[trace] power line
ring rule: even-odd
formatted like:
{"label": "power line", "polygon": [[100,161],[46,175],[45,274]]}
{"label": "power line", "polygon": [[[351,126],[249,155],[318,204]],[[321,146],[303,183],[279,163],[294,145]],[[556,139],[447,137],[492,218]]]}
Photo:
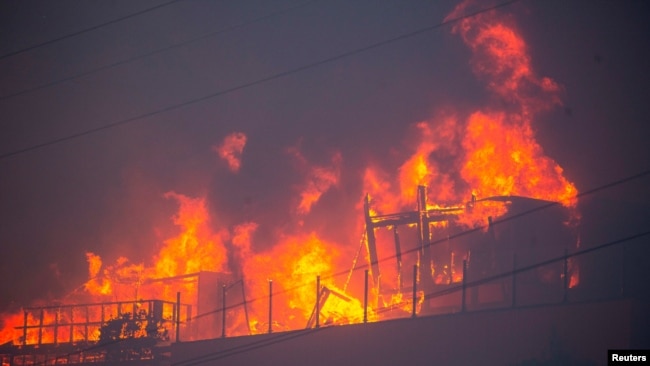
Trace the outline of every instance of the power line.
{"label": "power line", "polygon": [[[235,346],[221,351],[210,353],[173,364],[175,366],[182,366],[198,365],[246,352],[284,342],[300,337],[314,333],[327,328],[326,326],[321,328],[306,329],[284,332],[271,339],[261,339],[257,341],[243,345]],[[594,252],[640,238],[650,235],[650,231],[645,231],[578,251],[567,255],[553,258],[484,278],[465,283],[465,290],[497,280],[509,277],[554,263],[560,261]],[[432,299],[438,297],[445,296],[463,290],[463,286],[459,285],[445,289],[425,294],[424,299]],[[65,356],[70,356],[78,353],[96,350],[123,342],[126,339],[117,339],[110,342],[99,344],[99,343],[79,351],[71,352]],[[376,311],[380,313],[393,310],[391,308],[387,308]],[[408,304],[406,301],[395,306]],[[229,309],[235,306],[232,306],[225,309]]]}
{"label": "power line", "polygon": [[45,147],[61,143],[109,129],[124,125],[167,112],[175,110],[223,95],[227,94],[300,72],[355,55],[393,43],[400,41],[431,31],[435,30],[447,25],[513,4],[522,0],[510,0],[494,6],[489,7],[426,27],[362,47],[292,69],[284,71],[259,79],[183,102],[171,105],[164,108],[120,120],[73,134],[2,154],[0,156],[0,160],[13,156]]}
{"label": "power line", "polygon": [[[496,280],[511,277],[514,275],[530,271],[534,269],[546,266],[567,259],[581,256],[610,247],[647,236],[650,235],[650,231],[645,231],[592,247],[580,250],[573,253],[556,257],[529,265],[472,281],[466,282],[465,287],[470,288],[486,284]],[[446,289],[430,293],[424,295],[424,299],[430,299],[445,296],[462,290],[462,285],[457,285]],[[392,310],[387,308],[377,312],[384,312]],[[408,304],[408,302],[402,302],[401,304]]]}
{"label": "power line", "polygon": [[175,49],[180,48],[199,41],[221,34],[225,33],[265,20],[284,14],[317,0],[308,0],[293,6],[258,17],[251,20],[201,35],[201,36],[177,43],[146,53],[109,64],[90,70],[56,80],[30,88],[24,89],[13,93],[0,96],[0,101],[6,100],[18,96],[26,94],[80,78],[99,72],[125,65],[139,60]]}
{"label": "power line", "polygon": [[222,351],[211,353],[174,364],[172,366],[177,366],[184,365],[182,366],[199,365],[208,362],[214,361],[237,354],[246,352],[280,343],[314,333],[327,328],[326,326],[321,328],[315,328],[292,331],[282,333],[271,339],[263,339],[243,345],[229,348]]}
{"label": "power line", "polygon": [[43,42],[21,49],[0,56],[0,60],[1,60],[45,46],[73,37],[115,24],[128,19],[136,17],[149,12],[157,10],[175,3],[182,0],[170,0],[170,1],[121,17],[81,30]]}
{"label": "power line", "polygon": [[[632,175],[580,193],[570,199],[576,199],[597,193],[644,177],[650,175],[650,169],[648,169]],[[497,219],[492,222],[493,226],[512,221],[531,214],[545,210],[549,208],[561,205],[561,202],[549,202],[542,205],[501,219]],[[427,247],[443,243],[468,235],[485,230],[488,225],[484,225],[469,229],[448,237],[430,242],[425,245]],[[306,286],[310,286],[314,281],[297,285],[274,293],[274,295],[280,295],[291,292]],[[321,276],[321,281],[348,274],[347,269],[327,276]],[[203,314],[198,314],[194,319],[221,312],[223,309],[217,309]],[[395,259],[398,254],[390,255],[378,260],[379,263]],[[370,264],[363,264],[353,269],[356,271],[369,268]],[[400,253],[402,254],[416,252],[421,249],[417,247]],[[247,304],[264,299],[266,297],[261,297],[247,300]],[[232,305],[226,308],[227,310],[241,306],[243,303]]]}
{"label": "power line", "polygon": [[[650,168],[632,175],[583,192],[571,198],[575,199],[597,193],[650,175]],[[466,287],[477,286],[504,277],[530,270],[542,266],[547,265],[565,257],[562,256],[527,266],[508,272],[470,282]],[[567,255],[566,257],[572,257],[583,255],[645,236],[650,235],[650,230],[593,247],[587,248]],[[214,358],[203,360],[202,359],[211,355],[206,355],[196,359],[186,361],[190,365],[214,360],[253,349],[247,348],[250,344],[222,351],[222,355],[213,354]],[[496,225],[516,219],[561,204],[557,202],[549,202],[549,203],[508,217],[500,220],[495,220],[492,225]],[[245,301],[198,315],[192,318],[193,321],[210,315],[237,308],[241,306],[265,299],[268,297],[258,297],[251,299],[244,299]],[[485,229],[486,225],[464,231],[453,236],[428,243],[429,246],[444,242]],[[122,342],[125,339],[119,339],[102,345],[96,344],[79,351],[70,352],[68,356],[101,348],[101,347]],[[459,285],[435,293],[425,294],[425,298],[433,298],[446,295],[459,290]],[[309,282],[301,284],[273,293],[273,295],[282,295],[312,284],[313,280]],[[298,331],[286,332],[287,340],[317,331],[312,329]],[[256,342],[258,348],[281,342],[283,338],[273,340]],[[326,276],[322,276],[322,280],[328,279],[347,274],[347,270]],[[382,258],[377,262],[382,262],[396,258],[396,254]],[[353,271],[369,268],[368,263],[356,267]],[[412,252],[420,248],[416,248],[405,252]]]}
{"label": "power line", "polygon": [[[575,252],[570,255],[557,257],[519,268],[470,282],[467,282],[464,287],[466,289],[482,285],[499,279],[506,278],[560,261],[566,260],[568,258],[580,256],[650,235],[650,231],[646,231],[639,233]],[[326,328],[315,328],[292,332],[288,332],[286,337],[271,339],[263,339],[259,341],[248,344],[210,353],[173,364],[173,366],[191,366],[198,365],[224,358],[240,353],[246,352],[280,343],[316,332]],[[463,290],[463,286],[459,285],[443,290],[429,293],[424,295],[425,300],[448,295]],[[387,307],[383,312],[393,310]]]}

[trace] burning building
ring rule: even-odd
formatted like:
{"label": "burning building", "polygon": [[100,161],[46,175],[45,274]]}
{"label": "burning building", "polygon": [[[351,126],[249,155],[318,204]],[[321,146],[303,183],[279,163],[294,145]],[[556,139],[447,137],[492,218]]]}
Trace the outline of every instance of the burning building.
{"label": "burning building", "polygon": [[[472,53],[471,68],[497,102],[466,110],[445,110],[430,119],[412,124],[408,129],[403,148],[391,147],[391,159],[368,158],[359,170],[351,171],[342,152],[334,149],[316,164],[302,151],[300,142],[284,150],[302,179],[291,187],[290,223],[263,230],[267,223],[250,219],[239,220],[211,208],[213,197],[207,194],[194,196],[170,191],[163,196],[178,206],[168,238],[161,240],[148,260],[136,264],[121,254],[111,263],[98,254],[87,252],[88,280],[57,303],[32,304],[15,313],[2,314],[1,350],[2,363],[12,365],[137,361],[154,364],[168,362],[172,343],[289,331],[495,308],[516,305],[562,302],[581,282],[581,262],[570,256],[581,248],[578,191],[558,163],[546,154],[536,139],[533,123],[538,114],[561,105],[562,86],[551,78],[538,75],[533,68],[528,47],[511,19],[494,10],[465,17],[470,3],[464,1],[446,18],[453,21],[452,33],[459,35]],[[245,148],[255,141],[240,131],[230,133],[212,148],[233,177],[246,169]],[[352,214],[332,210],[321,216],[312,215],[331,193],[354,180]],[[355,217],[339,229],[322,222],[337,216]],[[269,209],[266,218],[279,215],[275,209]],[[531,269],[518,274],[518,268]]]}

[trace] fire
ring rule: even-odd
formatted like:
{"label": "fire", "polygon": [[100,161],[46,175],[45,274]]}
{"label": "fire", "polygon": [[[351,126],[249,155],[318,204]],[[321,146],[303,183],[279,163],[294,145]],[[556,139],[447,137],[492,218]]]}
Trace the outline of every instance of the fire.
{"label": "fire", "polygon": [[[227,229],[215,232],[211,229],[209,217],[204,198],[192,198],[173,192],[168,192],[163,197],[175,200],[179,205],[178,213],[173,217],[173,224],[182,230],[177,236],[167,239],[153,258],[153,265],[147,267],[142,263],[131,264],[128,258],[119,257],[113,265],[105,265],[97,254],[87,253],[89,268],[89,279],[84,286],[88,294],[112,298],[116,300],[136,300],[140,298],[160,298],[167,301],[175,301],[175,294],[178,289],[159,283],[151,282],[158,279],[193,274],[203,271],[223,272],[227,266],[227,256],[224,242],[229,236]],[[190,298],[195,298],[197,289],[196,285],[190,282],[184,285],[183,293]]]}
{"label": "fire", "polygon": [[[564,177],[562,168],[546,155],[535,139],[532,123],[535,114],[560,103],[559,94],[562,88],[549,77],[539,77],[534,71],[526,42],[509,19],[502,19],[493,12],[462,19],[452,30],[460,35],[473,52],[472,67],[476,74],[487,81],[488,90],[512,104],[503,110],[488,108],[473,111],[465,121],[453,115],[415,124],[417,138],[415,152],[398,168],[399,176],[397,185],[384,178],[388,175],[375,168],[367,168],[364,177],[364,188],[374,197],[380,197],[374,208],[383,213],[396,212],[414,204],[416,185],[429,186],[429,197],[441,207],[460,206],[474,197],[479,199],[494,196],[523,196],[561,202],[568,207],[575,206],[576,187]],[[495,218],[507,212],[507,207],[497,202],[482,206],[480,214],[483,218],[478,220],[475,210],[459,221],[469,226],[484,224],[487,216]],[[470,2],[463,2],[447,18],[457,18],[467,10]],[[397,186],[399,192],[390,191]],[[448,168],[449,163],[453,163],[453,169]]]}
{"label": "fire", "polygon": [[14,328],[23,324],[23,315],[20,313],[15,313],[13,314],[2,314],[0,330],[0,345],[9,342],[13,342],[17,344],[20,339],[22,335],[20,330]]}
{"label": "fire", "polygon": [[89,279],[84,286],[89,293],[94,294],[108,295],[112,293],[111,282],[106,279],[107,278],[100,277],[100,271],[102,267],[102,262],[101,257],[91,252],[87,252],[86,255],[89,267]]}
{"label": "fire", "polygon": [[[275,294],[282,301],[276,304],[274,314],[276,330],[300,329],[306,326],[316,304],[316,292],[313,283],[318,275],[323,276],[322,289],[330,295],[320,311],[324,324],[344,324],[363,321],[363,310],[359,300],[337,287],[333,275],[338,267],[336,261],[339,257],[338,244],[323,240],[315,233],[283,236],[270,252],[255,252],[250,243],[258,225],[252,222],[240,224],[230,230],[226,228],[215,230],[206,206],[205,197],[193,198],[172,191],[163,196],[178,202],[178,213],[172,217],[173,223],[179,230],[178,234],[164,241],[150,265],[131,263],[126,257],[120,257],[111,265],[105,264],[101,257],[93,253],[87,253],[89,280],[82,286],[85,292],[77,297],[84,302],[121,301],[127,300],[136,301],[141,298],[160,299],[173,302],[177,291],[181,291],[184,298],[196,298],[198,288],[195,282],[185,282],[181,289],[159,279],[195,274],[200,271],[227,272],[234,268],[238,275],[244,275],[251,308],[249,322],[254,332],[265,323],[267,314],[265,300],[269,294],[266,285],[270,279],[276,283]],[[76,340],[98,340],[99,333],[98,327],[88,334],[75,334],[70,338],[64,314],[58,320],[58,333],[53,334],[54,321],[51,315],[41,323],[30,312],[28,319],[28,326],[45,325],[39,341],[34,330],[28,330],[27,344],[45,342]],[[19,314],[4,317],[3,340],[19,341],[22,334],[14,328],[23,326],[23,317]],[[225,242],[232,243],[235,262],[229,263]],[[70,314],[77,319],[85,319],[89,316],[97,318],[97,314]],[[119,317],[119,312],[106,310],[106,319]],[[233,325],[229,330],[229,335],[237,334]],[[239,313],[236,322],[245,321]],[[172,313],[165,313],[168,318]]]}
{"label": "fire", "polygon": [[172,198],[178,202],[180,206],[178,214],[174,218],[174,223],[183,230],[179,235],[166,241],[156,257],[155,262],[155,274],[156,278],[170,277],[202,271],[208,271],[221,272],[225,270],[227,265],[227,256],[224,242],[230,235],[225,229],[216,232],[212,230],[206,206],[205,198],[192,198],[172,192],[165,194],[165,198]]}
{"label": "fire", "polygon": [[[430,120],[415,123],[407,143],[409,155],[392,174],[375,165],[368,166],[363,173],[363,188],[372,198],[371,216],[410,212],[417,207],[416,186],[421,185],[427,186],[427,210],[454,210],[453,224],[470,228],[483,227],[487,230],[489,222],[506,214],[509,208],[508,197],[519,196],[558,202],[570,210],[572,226],[579,217],[576,208],[577,188],[564,175],[562,167],[545,154],[535,137],[533,125],[536,115],[555,106],[561,105],[560,95],[563,87],[549,77],[542,77],[535,72],[526,42],[510,18],[491,12],[464,18],[455,25],[452,32],[460,35],[472,52],[471,68],[476,75],[487,84],[487,89],[498,102],[491,105],[464,112],[447,110]],[[452,251],[452,259],[441,263],[420,263],[430,268],[431,281],[439,285],[462,282],[462,267]],[[450,225],[448,219],[427,224],[432,234],[442,236]],[[466,1],[457,6],[447,19],[458,18],[465,14],[471,3]],[[398,276],[382,277],[382,286],[397,288]],[[579,268],[575,264],[571,280],[572,286],[578,283]]]}
{"label": "fire", "polygon": [[[466,154],[461,169],[462,176],[478,197],[518,195],[559,202],[568,207],[574,207],[577,190],[563,175],[563,169],[543,153],[541,146],[536,142],[532,126],[532,119],[536,113],[560,104],[559,94],[561,87],[549,77],[540,77],[534,72],[525,41],[509,20],[500,18],[492,12],[463,20],[452,30],[460,35],[474,53],[472,61],[474,73],[488,80],[488,89],[513,105],[511,111],[479,110],[471,113],[467,121],[462,146]],[[464,1],[448,17],[458,17],[470,3]],[[502,207],[501,214],[506,211]]]}
{"label": "fire", "polygon": [[244,133],[238,132],[234,132],[225,137],[221,144],[212,148],[219,156],[222,159],[226,162],[229,168],[233,173],[237,173],[241,166],[241,156],[247,141],[247,137]]}
{"label": "fire", "polygon": [[320,200],[321,196],[331,188],[338,186],[340,180],[342,156],[340,152],[333,153],[330,160],[330,164],[325,166],[311,165],[296,146],[286,150],[292,156],[298,164],[299,169],[306,171],[306,180],[300,188],[300,199],[296,209],[298,213],[303,215],[309,213],[314,205]]}
{"label": "fire", "polygon": [[443,162],[431,158],[438,152],[456,162],[458,153],[457,148],[460,131],[460,124],[455,116],[443,116],[438,124],[431,121],[423,121],[416,124],[411,128],[416,141],[407,145],[415,145],[415,150],[397,169],[398,179],[394,182],[390,181],[390,175],[377,166],[370,166],[365,169],[363,176],[363,182],[364,192],[369,193],[373,200],[373,208],[382,214],[397,212],[407,207],[412,208],[416,200],[416,191],[418,185],[430,186],[429,195],[436,203],[430,206],[440,208],[447,207],[460,201],[459,189],[449,168],[449,162]]}
{"label": "fire", "polygon": [[399,179],[401,194],[401,198],[402,202],[415,202],[416,198],[416,190],[418,185],[427,185],[431,180],[435,172],[433,171],[434,167],[430,163],[428,157],[435,150],[436,146],[432,140],[432,132],[429,124],[422,122],[415,125],[421,136],[421,140],[415,152],[399,169]]}
{"label": "fire", "polygon": [[337,324],[360,322],[363,318],[363,307],[357,299],[338,288],[332,276],[336,268],[336,261],[340,255],[337,244],[320,239],[316,233],[283,237],[270,251],[250,255],[250,244],[247,239],[256,228],[255,224],[245,224],[239,231],[238,245],[248,286],[256,296],[257,301],[252,304],[254,316],[252,323],[261,332],[265,331],[268,324],[267,318],[268,302],[261,300],[268,298],[268,281],[272,280],[274,284],[274,297],[282,299],[274,302],[273,318],[277,319],[276,330],[305,328],[316,306],[316,277],[321,276],[321,285],[327,288],[331,293],[321,310],[322,321]]}
{"label": "fire", "polygon": [[[488,199],[503,196],[522,196],[558,202],[575,209],[577,189],[564,175],[562,167],[545,154],[535,137],[533,122],[538,113],[560,104],[561,86],[550,78],[538,76],[534,70],[526,43],[511,21],[489,13],[463,19],[453,29],[473,52],[472,69],[484,81],[492,95],[507,103],[465,111],[446,111],[431,119],[413,124],[404,153],[405,158],[391,167],[370,163],[360,172],[353,172],[363,182],[359,197],[372,196],[372,215],[384,215],[407,211],[418,216],[438,213],[444,218],[427,224],[434,235],[443,236],[451,226],[478,227],[507,213],[508,207],[504,200]],[[110,265],[96,253],[86,252],[89,279],[83,286],[83,293],[67,298],[69,303],[154,299],[174,302],[177,290],[190,302],[197,298],[198,284],[190,280],[173,285],[163,279],[190,276],[203,271],[226,273],[243,280],[249,307],[249,326],[255,334],[268,330],[269,280],[274,284],[272,326],[275,331],[305,328],[313,319],[317,299],[316,278],[321,277],[321,325],[363,322],[362,292],[338,285],[338,276],[349,262],[342,254],[346,246],[328,239],[324,232],[299,225],[295,232],[282,232],[283,228],[276,228],[275,235],[261,246],[253,245],[260,223],[244,222],[229,227],[222,224],[208,206],[206,197],[192,197],[169,191],[163,197],[178,203],[178,212],[171,218],[177,233],[160,244],[150,261],[135,264],[123,256]],[[304,178],[296,186],[296,196],[291,209],[300,219],[308,215],[328,191],[339,186],[342,176],[343,154],[336,150],[323,165],[310,162],[296,146],[286,149]],[[421,272],[435,285],[448,285],[461,282],[463,273],[461,257],[467,259],[468,253],[448,250],[449,264],[420,263],[420,252],[407,259],[427,269]],[[395,276],[381,277],[381,286],[395,291],[368,309],[369,321],[380,319],[379,307],[410,313],[413,305],[407,290],[402,292],[402,258]],[[233,173],[239,172],[247,135],[235,131],[213,148]],[[24,335],[14,328],[24,325],[24,313],[3,315],[0,343],[11,341],[19,343]],[[84,334],[63,326],[56,332],[41,334],[41,341],[99,339],[98,328]],[[97,314],[48,314],[42,323],[47,325],[72,323],[71,319],[93,317]],[[426,207],[417,207],[418,185],[428,186]],[[578,283],[579,267],[571,260],[571,288]],[[468,5],[464,2],[448,16],[453,19],[463,13]],[[418,312],[426,298],[422,290],[415,293]],[[38,343],[37,334],[29,329],[26,343]],[[42,322],[31,313],[27,315],[30,326]],[[119,317],[118,310],[109,310],[108,316]],[[371,294],[379,300],[380,294],[371,289]],[[453,211],[454,219],[442,215]],[[236,323],[245,322],[239,313]],[[358,239],[358,231],[348,235]],[[171,311],[165,310],[164,315],[169,318]],[[228,330],[233,336],[235,326]]]}
{"label": "fire", "polygon": [[[392,186],[389,180],[388,175],[379,168],[375,167],[367,167],[364,172],[362,179],[364,192],[367,192],[373,200],[373,214],[396,212],[400,209],[399,199],[392,192]],[[361,207],[362,203],[357,206]]]}
{"label": "fire", "polygon": [[[540,77],[535,73],[525,40],[518,31],[510,18],[492,11],[463,19],[454,26],[452,31],[461,35],[464,42],[469,46],[473,53],[472,62],[473,69],[476,74],[487,81],[488,89],[497,95],[521,109],[522,114],[527,115],[561,104],[559,94],[561,87],[554,81],[547,77]],[[472,2],[466,1],[460,4],[448,15],[446,19],[458,18],[466,13]]]}
{"label": "fire", "polygon": [[477,195],[481,197],[516,195],[561,202],[566,205],[576,204],[572,200],[577,193],[575,186],[564,177],[562,167],[544,155],[542,149],[535,140],[530,124],[509,116],[515,121],[507,122],[510,117],[504,113],[486,113],[479,111],[472,114],[468,121],[463,146],[466,152],[466,157],[461,172],[464,179],[470,186],[475,187]]}

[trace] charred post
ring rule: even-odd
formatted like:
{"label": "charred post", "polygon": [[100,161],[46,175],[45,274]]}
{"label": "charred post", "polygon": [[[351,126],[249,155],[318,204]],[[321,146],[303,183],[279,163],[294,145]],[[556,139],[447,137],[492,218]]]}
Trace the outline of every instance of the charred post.
{"label": "charred post", "polygon": [[364,273],[365,278],[364,283],[364,314],[363,323],[367,323],[368,318],[367,317],[368,297],[368,279],[369,271],[366,269]]}
{"label": "charred post", "polygon": [[42,343],[42,333],[43,329],[44,313],[43,309],[40,310],[39,321],[38,342],[39,347]]}
{"label": "charred post", "polygon": [[[84,330],[85,342],[88,342],[89,340],[89,327],[88,327],[90,322],[89,307],[87,306],[85,306],[85,321]],[[135,316],[136,313],[135,308],[135,302],[134,304],[134,308],[133,315]]]}
{"label": "charred post", "polygon": [[28,315],[27,311],[24,311],[24,318],[23,333],[23,337],[22,341],[23,345],[26,345],[27,343],[27,329],[28,319]]}
{"label": "charred post", "polygon": [[412,302],[412,317],[416,317],[416,313],[417,295],[417,282],[418,266],[414,264],[413,269],[413,284],[412,289],[413,287]]}
{"label": "charred post", "polygon": [[269,334],[272,333],[272,288],[273,288],[272,284],[273,284],[272,280],[269,280],[269,305],[268,324],[268,332]]}
{"label": "charred post", "polygon": [[70,307],[69,310],[70,327],[69,338],[69,343],[72,343],[73,341],[74,327],[74,312],[72,307]]}
{"label": "charred post", "polygon": [[226,286],[224,283],[222,286],[222,332],[221,337],[225,339],[226,333]]}
{"label": "charred post", "polygon": [[461,306],[461,311],[464,312],[466,311],[466,293],[467,273],[467,261],[463,259],[463,272],[462,285]]}
{"label": "charred post", "polygon": [[320,327],[320,275],[318,275],[316,279],[316,311],[315,316],[316,322],[315,327],[318,328]]}
{"label": "charred post", "polygon": [[175,333],[176,339],[175,337],[176,342],[180,342],[180,314],[181,296],[180,292],[177,292],[177,295],[175,309],[175,325],[176,335]]}
{"label": "charred post", "polygon": [[58,327],[60,311],[60,308],[59,308],[55,311],[54,328],[54,332],[53,330],[54,336],[54,344],[57,345],[58,345]]}
{"label": "charred post", "polygon": [[364,209],[366,232],[367,247],[370,259],[370,263],[374,286],[379,293],[379,269],[377,252],[376,247],[376,239],[374,233],[374,224],[371,217],[370,212],[370,197],[367,193],[364,200]]}
{"label": "charred post", "polygon": [[403,288],[402,271],[402,261],[401,244],[397,226],[396,224],[393,228],[395,248],[396,254],[397,266],[398,286],[398,290],[400,294]]}
{"label": "charred post", "polygon": [[[428,271],[431,265],[430,235],[429,224],[429,217],[427,207],[426,187],[421,185],[418,188],[418,219],[419,241],[422,267],[420,266],[421,270]],[[421,273],[421,279],[423,287],[425,290],[433,288],[433,281],[431,277],[428,273]]]}
{"label": "charred post", "polygon": [[243,303],[245,315],[246,324],[247,326],[249,335],[251,335],[251,331],[247,306],[247,303],[245,291],[245,284],[244,277],[242,277],[241,282],[241,286]]}

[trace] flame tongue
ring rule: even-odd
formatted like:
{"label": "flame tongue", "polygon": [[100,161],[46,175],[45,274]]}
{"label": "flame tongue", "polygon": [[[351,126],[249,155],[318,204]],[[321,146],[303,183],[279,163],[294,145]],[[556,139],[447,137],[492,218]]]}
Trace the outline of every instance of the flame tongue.
{"label": "flame tongue", "polygon": [[[561,103],[559,97],[561,87],[549,77],[539,77],[533,69],[527,45],[521,35],[509,20],[492,11],[463,19],[453,28],[453,32],[458,33],[473,52],[472,69],[480,77],[486,81],[488,90],[508,104],[500,110],[494,107],[475,110],[465,120],[453,116],[417,123],[418,135],[415,151],[400,167],[398,184],[394,184],[384,177],[390,176],[377,168],[367,168],[364,177],[364,189],[379,200],[373,206],[383,214],[412,208],[415,199],[415,186],[429,185],[429,196],[439,207],[461,205],[472,197],[508,196],[516,195],[561,202],[566,206],[575,206],[576,187],[564,177],[562,168],[545,154],[540,145],[536,142],[531,122],[535,114]],[[458,18],[465,14],[471,3],[463,1],[446,19]],[[498,216],[507,212],[504,205],[496,203],[488,211]],[[459,222],[468,224],[477,222],[461,218]]]}
{"label": "flame tongue", "polygon": [[575,186],[566,180],[559,165],[544,155],[541,148],[534,138],[533,133],[528,123],[518,122],[515,116],[515,123],[507,123],[508,114],[500,113],[486,113],[479,111],[472,114],[468,121],[463,146],[466,152],[465,161],[461,171],[463,178],[471,187],[475,187],[475,193],[482,197],[507,195],[516,195],[561,202],[568,205],[577,192]]}
{"label": "flame tongue", "polygon": [[[562,167],[544,155],[542,149],[536,141],[531,124],[534,113],[544,110],[561,103],[559,98],[560,86],[548,77],[539,77],[533,70],[525,41],[514,27],[492,12],[464,19],[454,28],[454,32],[460,33],[464,41],[473,51],[473,68],[477,75],[487,78],[489,90],[514,105],[519,112],[497,112],[475,111],[468,119],[462,144],[465,151],[465,161],[462,167],[462,174],[465,181],[482,196],[503,195],[519,195],[562,202],[566,205],[575,204],[571,200],[577,192],[575,186],[564,178]],[[457,7],[449,17],[456,17],[468,6],[466,2]]]}
{"label": "flame tongue", "polygon": [[[452,31],[460,34],[473,53],[472,61],[473,71],[487,81],[488,89],[505,100],[519,107],[525,115],[561,104],[559,94],[561,87],[554,81],[547,77],[539,77],[534,71],[526,42],[516,28],[510,18],[492,11],[464,18],[455,25]],[[446,20],[459,18],[466,14],[472,2],[466,0],[460,4],[447,16]]]}
{"label": "flame tongue", "polygon": [[222,230],[216,233],[212,231],[204,198],[192,198],[172,192],[165,194],[165,198],[172,198],[178,202],[180,206],[178,214],[174,218],[174,223],[184,230],[175,238],[168,239],[156,258],[155,273],[158,278],[175,276],[203,271],[210,271],[221,272],[227,268],[227,258],[224,242],[230,236],[226,230]]}

